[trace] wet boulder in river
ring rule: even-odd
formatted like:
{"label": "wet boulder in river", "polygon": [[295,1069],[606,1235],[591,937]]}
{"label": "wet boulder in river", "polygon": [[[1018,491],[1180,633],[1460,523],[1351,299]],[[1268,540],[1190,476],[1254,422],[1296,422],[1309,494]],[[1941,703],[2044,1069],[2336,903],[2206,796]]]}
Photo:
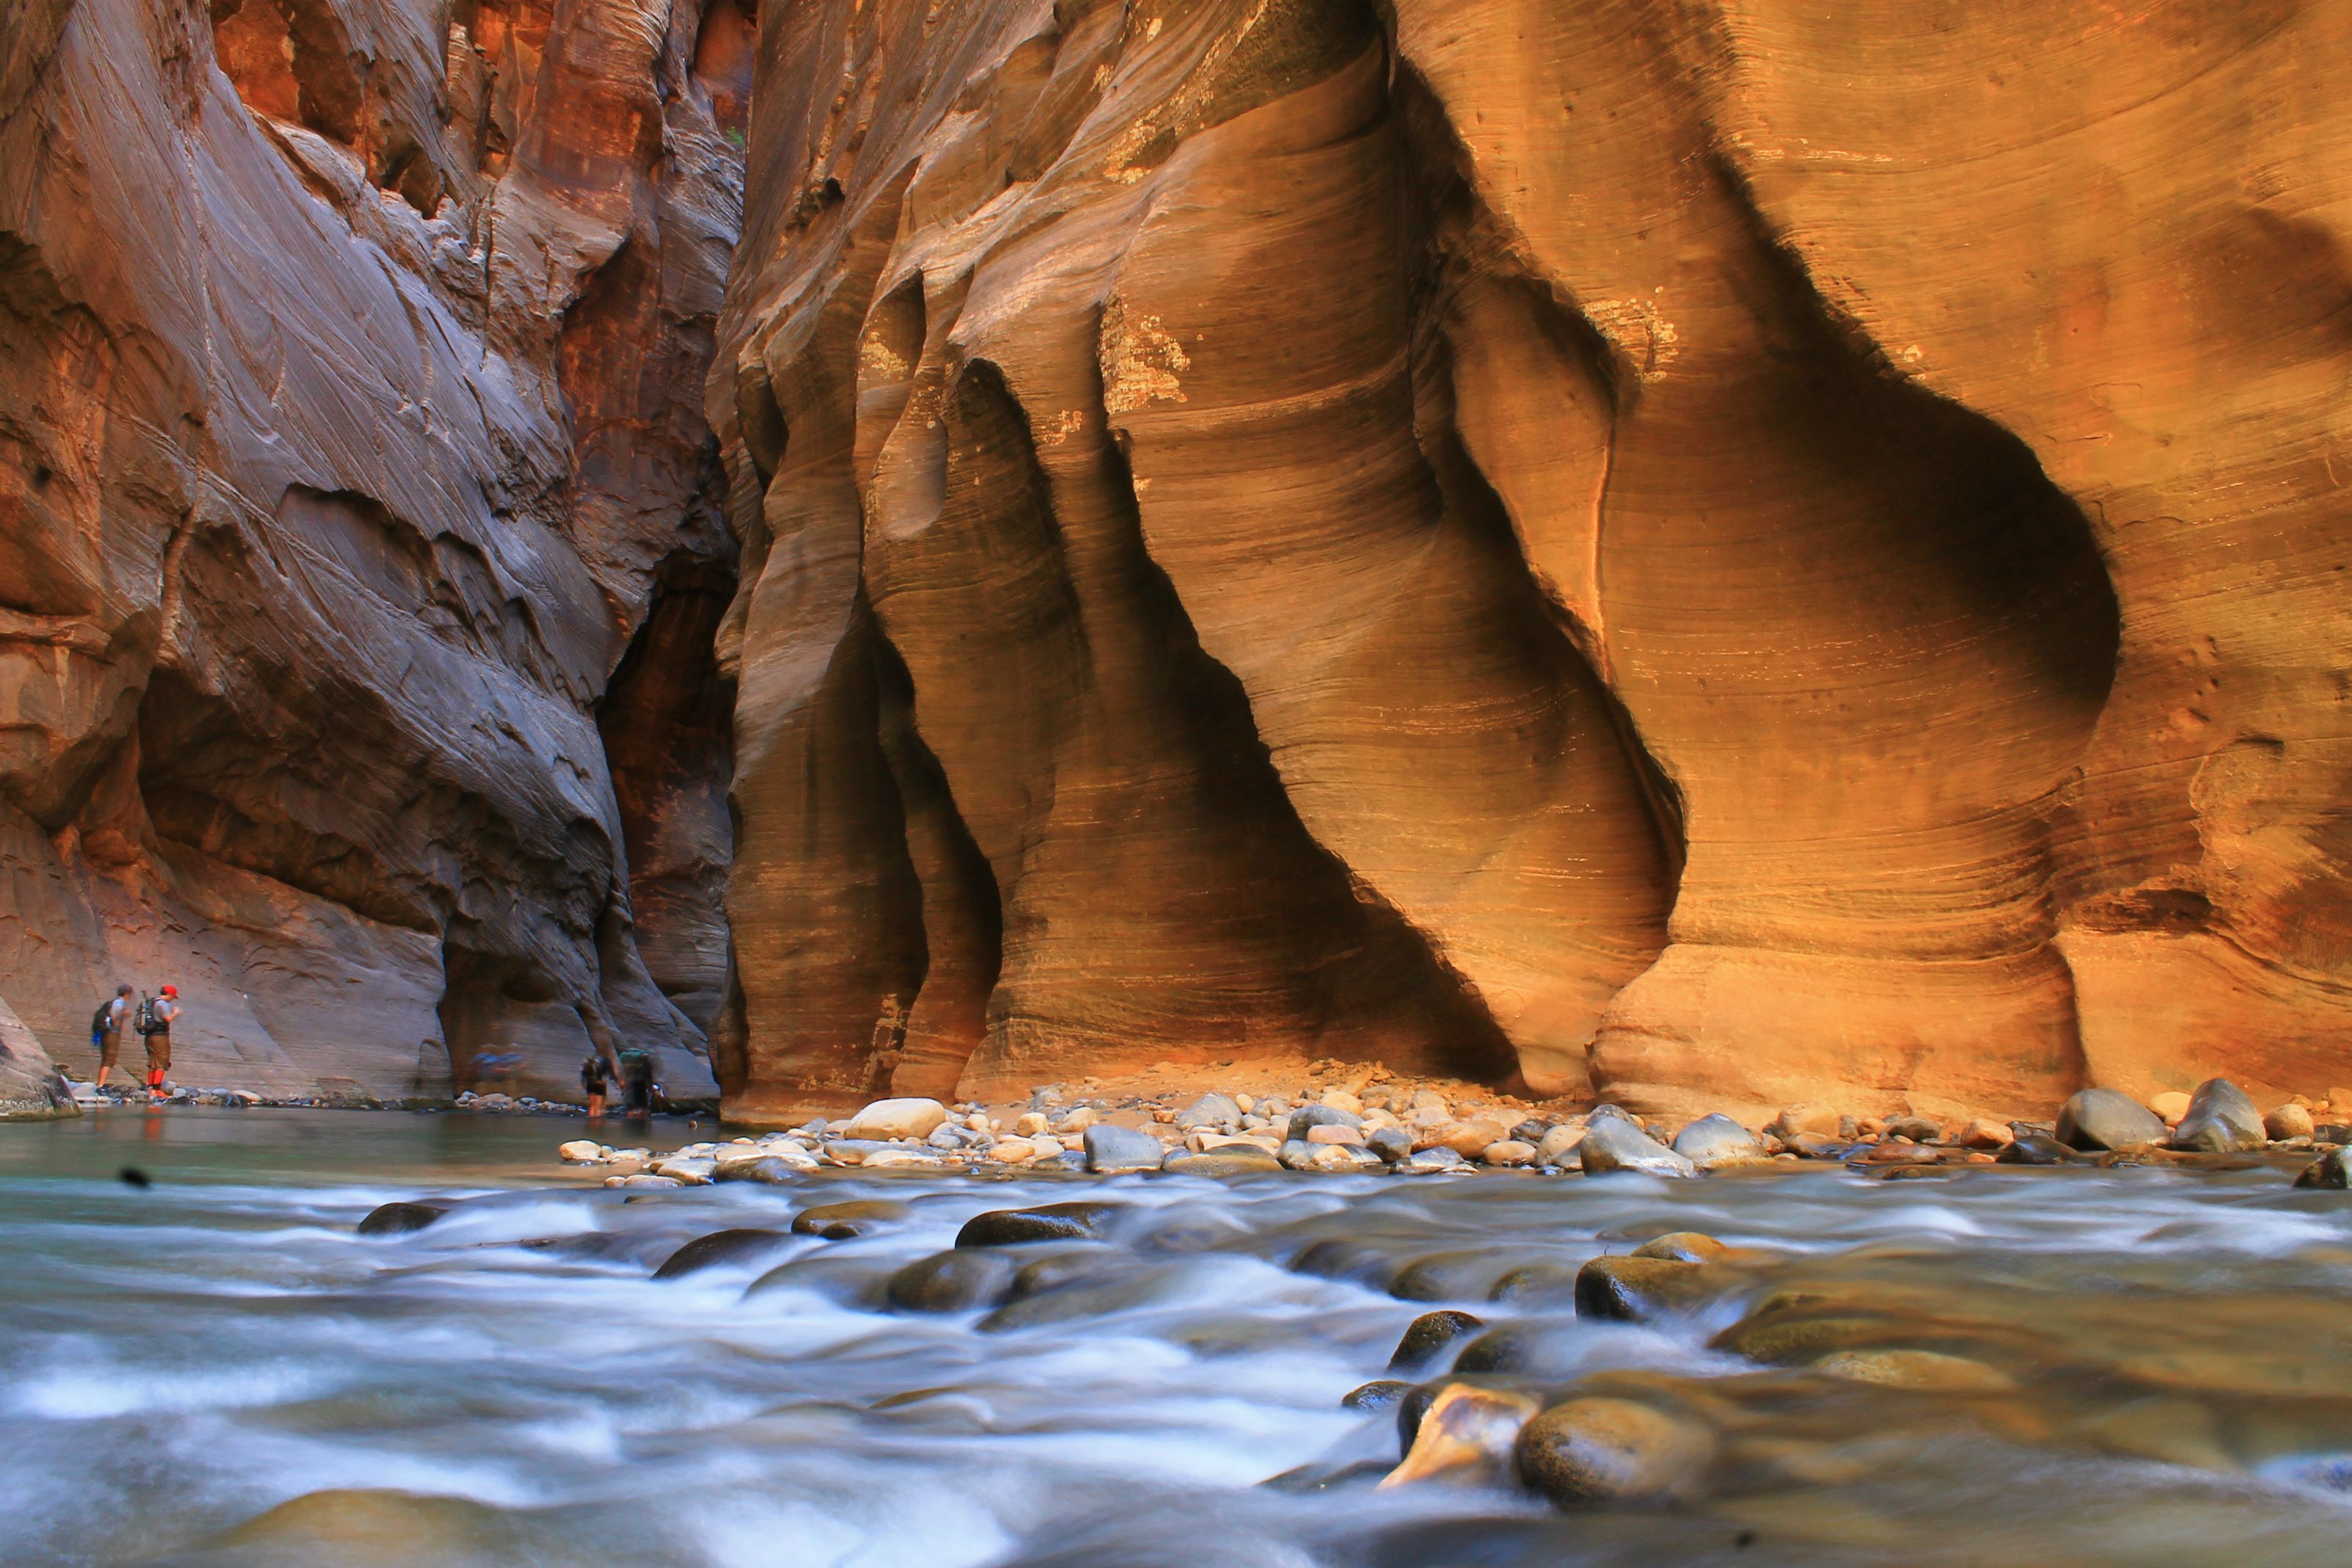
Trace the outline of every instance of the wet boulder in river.
{"label": "wet boulder in river", "polygon": [[1521,1429],[1539,1406],[1536,1396],[1517,1391],[1454,1383],[1440,1390],[1423,1413],[1402,1461],[1380,1482],[1381,1489],[1435,1480],[1455,1485],[1491,1485],[1503,1479],[1511,1470],[1514,1445]]}
{"label": "wet boulder in river", "polygon": [[2328,1152],[2311,1163],[2295,1179],[2294,1185],[2298,1188],[2344,1191],[2352,1188],[2352,1158],[2346,1148],[2338,1147]]}
{"label": "wet boulder in river", "polygon": [[912,1211],[904,1204],[888,1200],[858,1200],[812,1206],[800,1212],[790,1226],[793,1234],[819,1236],[830,1239],[845,1239],[870,1234],[909,1217]]}
{"label": "wet boulder in river", "polygon": [[1412,1152],[1412,1137],[1410,1131],[1401,1126],[1388,1124],[1364,1136],[1364,1147],[1385,1163],[1393,1165],[1408,1158]]}
{"label": "wet boulder in river", "polygon": [[2017,1387],[2013,1377],[1982,1361],[1926,1350],[1895,1347],[1836,1351],[1811,1364],[1814,1373],[1842,1381],[1926,1392],[1961,1394],[2005,1393]]}
{"label": "wet boulder in river", "polygon": [[1496,1279],[1487,1293],[1490,1300],[1524,1308],[1572,1308],[1578,1268],[1563,1264],[1539,1262],[1513,1268]]}
{"label": "wet boulder in river", "polygon": [[796,1161],[781,1154],[764,1152],[751,1158],[721,1161],[717,1167],[714,1179],[720,1182],[754,1182],[773,1184],[785,1184],[794,1182],[804,1173],[816,1168],[816,1161],[803,1153]]}
{"label": "wet boulder in river", "polygon": [[1627,1171],[1667,1176],[1692,1176],[1697,1172],[1691,1160],[1655,1142],[1628,1121],[1595,1116],[1578,1149],[1582,1169],[1589,1175]]}
{"label": "wet boulder in river", "polygon": [[1006,1296],[1017,1272],[1012,1261],[999,1253],[959,1249],[940,1253],[907,1265],[891,1275],[885,1289],[890,1306],[904,1311],[947,1312],[992,1306]]}
{"label": "wet boulder in river", "polygon": [[1201,1152],[1192,1152],[1179,1146],[1162,1159],[1161,1169],[1172,1173],[1221,1178],[1281,1171],[1283,1164],[1274,1154],[1258,1146],[1236,1143]]}
{"label": "wet boulder in river", "polygon": [[1690,1161],[1697,1169],[1707,1170],[1765,1160],[1769,1157],[1761,1142],[1742,1124],[1720,1113],[1713,1113],[1690,1123],[1675,1136],[1672,1151]]}
{"label": "wet boulder in river", "polygon": [[1710,1262],[1723,1258],[1730,1249],[1718,1240],[1702,1233],[1681,1231],[1663,1234],[1637,1247],[1631,1257],[1643,1259],[1661,1259],[1694,1263]]}
{"label": "wet boulder in river", "polygon": [[2002,1164],[2056,1165],[2069,1163],[2074,1152],[2046,1133],[2028,1131],[2014,1134],[2012,1142],[1999,1150],[1995,1156],[1996,1162]]}
{"label": "wet boulder in river", "polygon": [[408,1234],[425,1228],[448,1212],[448,1205],[410,1201],[397,1201],[380,1205],[359,1222],[356,1234],[362,1236],[386,1236]]}
{"label": "wet boulder in river", "polygon": [[1443,1310],[1421,1314],[1406,1328],[1388,1364],[1391,1371],[1409,1371],[1426,1365],[1449,1346],[1486,1327],[1484,1321],[1468,1312],[1453,1310]]}
{"label": "wet boulder in river", "polygon": [[1119,1205],[1097,1202],[1078,1201],[1023,1209],[991,1211],[974,1216],[961,1228],[955,1243],[958,1247],[982,1247],[1045,1241],[1100,1238],[1108,1221]]}
{"label": "wet boulder in river", "polygon": [[1591,1259],[1578,1273],[1574,1294],[1576,1311],[1580,1318],[1642,1322],[1702,1302],[1712,1293],[1702,1265],[1657,1258],[1606,1257]]}
{"label": "wet boulder in river", "polygon": [[2201,1083],[2192,1095],[2189,1110],[2170,1136],[2170,1147],[2220,1154],[2261,1149],[2268,1141],[2261,1114],[2251,1099],[2232,1082],[2217,1077]]}
{"label": "wet boulder in river", "polygon": [[2065,1102],[2057,1120],[2055,1141],[2075,1150],[2109,1151],[2162,1142],[2167,1134],[2163,1122],[2152,1112],[2123,1094],[2112,1089],[2094,1088],[2078,1091]]}
{"label": "wet boulder in river", "polygon": [[1165,1156],[1165,1149],[1159,1140],[1140,1131],[1098,1122],[1085,1129],[1082,1133],[1087,1170],[1099,1173],[1157,1170]]}
{"label": "wet boulder in river", "polygon": [[790,1239],[784,1233],[761,1228],[740,1227],[720,1230],[692,1240],[677,1249],[654,1271],[653,1279],[663,1280],[681,1278],[702,1269],[744,1259],[767,1252]]}
{"label": "wet boulder in river", "polygon": [[1563,1508],[1582,1508],[1614,1502],[1665,1500],[1691,1490],[1715,1457],[1716,1440],[1711,1430],[1696,1421],[1633,1400],[1589,1395],[1541,1411],[1518,1432],[1515,1447],[1516,1469],[1522,1483]]}
{"label": "wet boulder in river", "polygon": [[1341,1403],[1343,1408],[1365,1414],[1381,1414],[1393,1410],[1416,1385],[1401,1380],[1384,1379],[1362,1384],[1343,1397]]}

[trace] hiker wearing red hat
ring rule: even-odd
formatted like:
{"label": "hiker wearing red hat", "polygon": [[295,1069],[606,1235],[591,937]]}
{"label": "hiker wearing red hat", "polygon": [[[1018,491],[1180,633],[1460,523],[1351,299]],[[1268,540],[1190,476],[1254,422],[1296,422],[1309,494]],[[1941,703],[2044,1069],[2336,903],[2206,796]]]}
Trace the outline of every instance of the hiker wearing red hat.
{"label": "hiker wearing red hat", "polygon": [[153,1100],[163,1098],[164,1080],[171,1066],[171,1030],[182,1011],[175,984],[163,985],[160,997],[142,1001],[135,1022],[145,1045],[148,1063],[147,1087]]}

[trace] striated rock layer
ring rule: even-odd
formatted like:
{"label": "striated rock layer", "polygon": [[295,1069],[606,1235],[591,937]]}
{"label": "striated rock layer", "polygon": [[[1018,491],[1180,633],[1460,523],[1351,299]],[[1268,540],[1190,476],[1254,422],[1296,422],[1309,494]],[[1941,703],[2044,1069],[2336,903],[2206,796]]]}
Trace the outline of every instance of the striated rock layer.
{"label": "striated rock layer", "polygon": [[747,1033],[719,1068],[739,1115],[1151,1062],[1337,1056],[1673,1107],[1766,1104],[1836,1090],[1921,1108],[2045,1108],[2085,1080],[2146,1092],[2223,1071],[2261,1092],[2312,1088],[2352,1043],[2345,520],[2352,358],[2352,3],[2080,6],[1632,0],[813,1],[761,17],[744,230],[710,383],[743,574],[718,636],[736,702],[734,920]]}
{"label": "striated rock layer", "polygon": [[299,1093],[325,1075],[398,1095],[499,1079],[520,1090],[563,1089],[590,1044],[658,1047],[673,1090],[708,1089],[707,1037],[725,1009],[726,699],[707,647],[733,582],[717,454],[698,404],[739,206],[752,24],[744,0],[28,0],[0,34],[0,984],[59,1059],[89,1072],[89,1013],[117,978],[184,992],[174,1077]]}

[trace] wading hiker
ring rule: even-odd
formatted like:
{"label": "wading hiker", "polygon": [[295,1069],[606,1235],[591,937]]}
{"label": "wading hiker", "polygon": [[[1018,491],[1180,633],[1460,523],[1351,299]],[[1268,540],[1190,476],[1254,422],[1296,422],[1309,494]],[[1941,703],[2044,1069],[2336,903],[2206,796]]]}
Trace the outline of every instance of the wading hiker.
{"label": "wading hiker", "polygon": [[609,1085],[610,1070],[601,1051],[593,1048],[583,1060],[580,1071],[581,1083],[586,1099],[587,1113],[590,1120],[601,1120],[605,1112],[605,1102]]}
{"label": "wading hiker", "polygon": [[141,999],[134,1019],[135,1029],[142,1036],[147,1057],[147,1088],[152,1100],[162,1100],[163,1083],[172,1063],[171,1031],[182,1011],[175,984],[163,984],[159,997]]}
{"label": "wading hiker", "polygon": [[654,1064],[650,1054],[640,1047],[631,1046],[622,1052],[619,1060],[626,1115],[632,1119],[642,1119],[650,1115],[652,1105]]}
{"label": "wading hiker", "polygon": [[97,1087],[103,1088],[118,1067],[122,1034],[129,1026],[133,1009],[133,987],[127,983],[118,984],[114,995],[100,1005],[91,1019],[91,1045],[100,1058],[95,1080]]}

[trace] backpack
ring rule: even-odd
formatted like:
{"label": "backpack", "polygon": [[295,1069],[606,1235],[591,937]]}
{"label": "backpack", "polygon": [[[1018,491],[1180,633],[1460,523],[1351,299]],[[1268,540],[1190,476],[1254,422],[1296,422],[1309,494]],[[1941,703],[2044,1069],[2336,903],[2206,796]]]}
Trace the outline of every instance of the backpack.
{"label": "backpack", "polygon": [[134,1030],[142,1037],[163,1032],[163,1026],[156,1013],[154,998],[143,994],[134,1014]]}
{"label": "backpack", "polygon": [[115,1026],[111,1016],[114,999],[110,997],[100,1005],[91,1018],[91,1031],[93,1037],[100,1037],[113,1030]]}

